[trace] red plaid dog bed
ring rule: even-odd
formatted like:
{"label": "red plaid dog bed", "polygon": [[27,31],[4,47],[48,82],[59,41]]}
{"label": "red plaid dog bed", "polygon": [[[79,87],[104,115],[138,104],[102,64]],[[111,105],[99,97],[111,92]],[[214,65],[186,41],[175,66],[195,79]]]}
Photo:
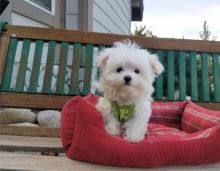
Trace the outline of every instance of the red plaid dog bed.
{"label": "red plaid dog bed", "polygon": [[[72,159],[85,161],[114,166],[141,167],[153,167],[163,165],[192,164],[205,164],[217,162],[220,162],[220,125],[219,120],[220,116],[220,112],[210,111],[197,106],[192,103],[179,102],[169,103],[158,103],[154,102],[152,105],[153,114],[148,128],[148,132],[144,140],[136,144],[129,143],[121,137],[109,135],[105,130],[100,113],[96,110],[95,105],[99,97],[94,95],[90,95],[83,98],[78,96],[73,98],[67,102],[62,111],[61,122],[61,137],[63,145],[66,151],[67,156]],[[199,112],[203,113],[205,116],[201,117]],[[195,125],[200,128],[198,129],[194,129]],[[210,119],[208,119],[210,114]]]}

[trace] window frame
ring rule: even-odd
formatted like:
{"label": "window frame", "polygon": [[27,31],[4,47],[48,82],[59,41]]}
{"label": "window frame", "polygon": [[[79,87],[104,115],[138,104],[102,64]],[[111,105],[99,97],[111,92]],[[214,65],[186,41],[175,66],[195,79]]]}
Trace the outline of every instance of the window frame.
{"label": "window frame", "polygon": [[30,0],[26,0],[24,1],[44,11],[52,15],[55,15],[55,9],[56,5],[55,4],[55,0],[51,0],[51,11],[48,10],[37,4]]}

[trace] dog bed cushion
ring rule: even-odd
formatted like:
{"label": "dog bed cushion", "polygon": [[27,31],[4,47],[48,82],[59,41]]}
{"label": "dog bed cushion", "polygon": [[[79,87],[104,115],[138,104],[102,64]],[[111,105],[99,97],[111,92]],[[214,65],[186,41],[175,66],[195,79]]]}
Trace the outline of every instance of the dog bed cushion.
{"label": "dog bed cushion", "polygon": [[200,130],[202,130],[213,127],[217,125],[220,125],[220,112],[218,111],[214,111],[206,109],[197,105],[193,103],[188,103],[185,108],[183,114],[182,121],[181,119],[181,124],[182,130],[191,133],[196,132]]}
{"label": "dog bed cushion", "polygon": [[180,129],[181,124],[181,120],[182,116],[186,103],[187,102],[169,102],[165,103],[157,102],[153,102],[152,105],[152,115],[150,121],[150,122],[155,123],[162,124],[167,126],[176,128]]}
{"label": "dog bed cushion", "polygon": [[[144,140],[138,143],[134,144],[128,142],[121,137],[109,135],[105,130],[101,115],[97,110],[95,106],[99,97],[91,94],[91,95],[84,97],[77,96],[68,101],[63,108],[61,118],[61,138],[67,156],[72,159],[96,163],[100,164],[116,166],[139,167],[143,167],[148,168],[163,165],[192,164],[205,164],[217,162],[220,162],[220,126],[219,124],[209,128],[192,133],[191,134],[172,127],[167,126],[167,123],[163,124],[160,119],[157,124],[156,120],[148,125],[148,132]],[[167,103],[166,105],[176,106],[179,103],[171,104]],[[152,104],[158,106],[159,103]],[[158,112],[155,116],[159,116]],[[161,106],[165,106],[163,103]],[[181,104],[181,105],[185,106],[185,104]]]}

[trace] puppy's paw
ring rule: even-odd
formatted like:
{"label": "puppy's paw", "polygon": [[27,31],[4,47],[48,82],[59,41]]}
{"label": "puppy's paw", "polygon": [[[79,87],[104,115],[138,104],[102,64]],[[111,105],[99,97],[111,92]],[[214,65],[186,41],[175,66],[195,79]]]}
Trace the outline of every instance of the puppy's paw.
{"label": "puppy's paw", "polygon": [[133,128],[128,129],[130,128],[128,128],[125,133],[124,139],[125,139],[130,142],[133,143],[137,143],[143,140],[144,140],[145,134],[146,132],[145,131],[141,131]]}
{"label": "puppy's paw", "polygon": [[112,135],[116,135],[114,136],[120,135],[120,124],[117,122],[109,121],[111,122],[106,123],[105,128],[108,133]]}

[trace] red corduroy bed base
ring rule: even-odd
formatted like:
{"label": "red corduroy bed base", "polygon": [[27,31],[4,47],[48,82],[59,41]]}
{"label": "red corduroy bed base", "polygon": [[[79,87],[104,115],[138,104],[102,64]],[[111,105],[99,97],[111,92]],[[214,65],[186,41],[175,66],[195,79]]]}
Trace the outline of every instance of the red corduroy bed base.
{"label": "red corduroy bed base", "polygon": [[[154,102],[152,105],[152,110],[153,112],[148,129],[148,132],[144,140],[136,144],[129,143],[121,137],[113,136],[109,135],[105,130],[100,113],[96,110],[95,105],[99,97],[91,94],[83,98],[79,96],[73,98],[67,102],[62,111],[61,122],[61,137],[63,145],[66,151],[67,156],[72,159],[90,162],[107,165],[133,167],[144,167],[146,168],[164,165],[195,164],[204,164],[220,162],[220,112],[215,112],[199,107],[192,103],[181,102],[163,103]],[[204,114],[206,116],[200,116]]]}

